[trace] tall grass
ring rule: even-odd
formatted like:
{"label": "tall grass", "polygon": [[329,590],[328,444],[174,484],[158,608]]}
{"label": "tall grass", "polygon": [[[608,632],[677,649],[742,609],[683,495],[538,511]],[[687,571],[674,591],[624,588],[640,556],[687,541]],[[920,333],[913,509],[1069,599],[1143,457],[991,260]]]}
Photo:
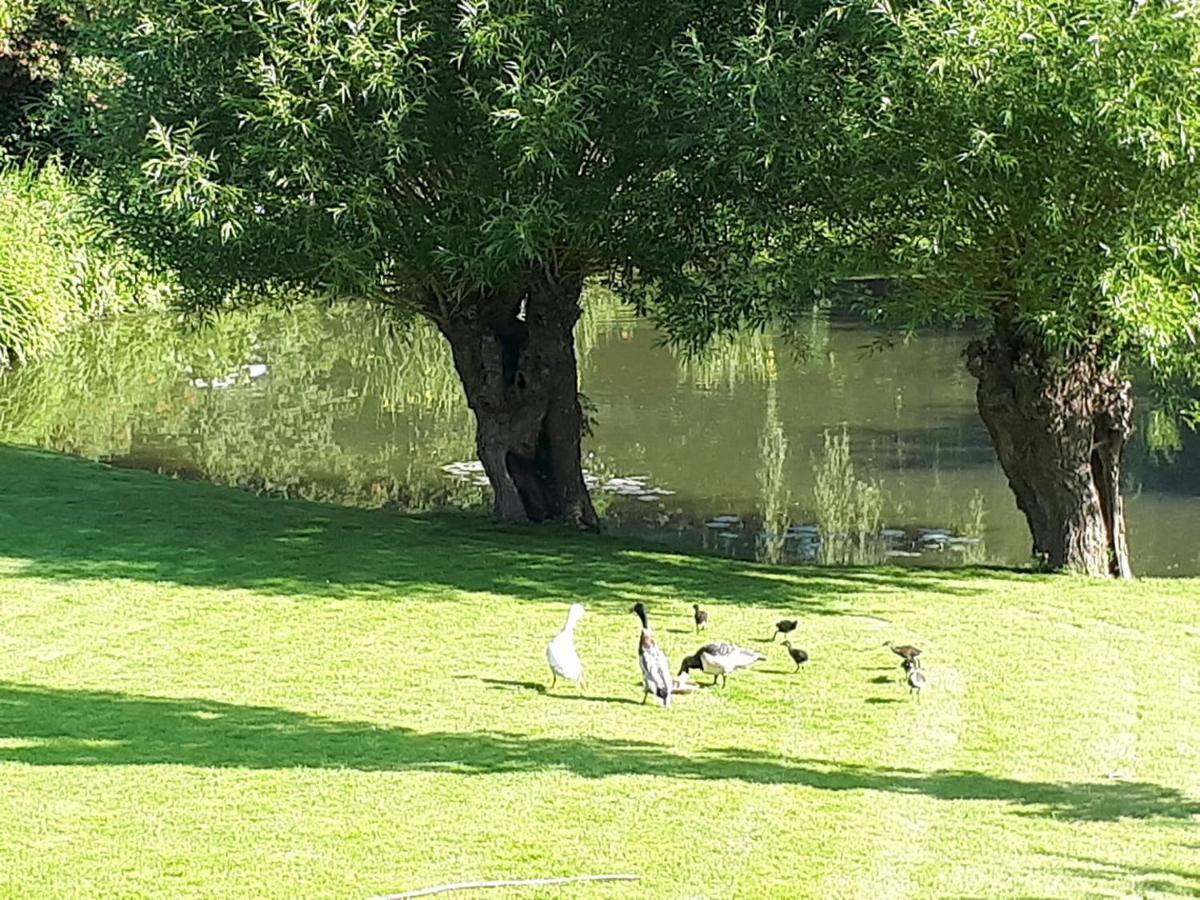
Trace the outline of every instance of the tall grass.
{"label": "tall grass", "polygon": [[958,533],[966,537],[977,539],[977,543],[963,545],[963,562],[969,565],[983,564],[986,560],[986,548],[984,543],[986,510],[985,500],[981,491],[977,487],[956,525]]}
{"label": "tall grass", "polygon": [[766,563],[777,564],[781,561],[788,526],[791,495],[788,485],[786,467],[788,443],[778,411],[776,380],[771,380],[767,387],[767,402],[765,422],[759,445],[759,466],[756,474],[760,489],[763,521],[763,528],[757,539],[756,558]]}
{"label": "tall grass", "polygon": [[883,498],[882,488],[878,480],[862,481],[856,477],[847,430],[843,429],[840,434],[825,430],[823,455],[819,461],[814,459],[815,476],[813,493],[821,536],[820,561],[826,565],[877,564],[884,559],[884,547],[881,535]]}
{"label": "tall grass", "polygon": [[39,166],[28,164],[0,169],[0,366],[54,352],[61,334],[84,319],[111,314],[133,307],[162,305],[170,289],[169,281],[150,272],[141,259],[119,245],[112,230],[87,207],[84,188],[77,184],[54,162]]}

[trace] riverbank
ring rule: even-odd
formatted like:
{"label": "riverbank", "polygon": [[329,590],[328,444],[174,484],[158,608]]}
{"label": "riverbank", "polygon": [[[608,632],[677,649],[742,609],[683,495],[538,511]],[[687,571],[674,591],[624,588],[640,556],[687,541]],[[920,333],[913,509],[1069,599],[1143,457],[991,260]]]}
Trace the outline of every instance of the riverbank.
{"label": "riverbank", "polygon": [[[1200,626],[1200,581],[1149,579],[1126,585],[978,570],[779,569],[707,557],[690,557],[546,529],[508,529],[466,516],[408,516],[278,500],[3,446],[0,453],[0,895],[367,896],[457,880],[625,872],[642,881],[568,889],[561,896],[993,896],[1168,895],[1200,892]],[[711,638],[730,639],[768,653],[756,670],[678,699],[671,710],[640,704],[633,600],[642,599],[672,660],[695,649],[689,609],[697,601],[712,614]],[[543,651],[573,601],[588,605],[577,641],[589,673],[588,688],[548,691]],[[924,647],[929,686],[920,702],[907,696],[885,639]],[[775,619],[800,618],[796,641],[813,659],[799,675],[770,636]]]}

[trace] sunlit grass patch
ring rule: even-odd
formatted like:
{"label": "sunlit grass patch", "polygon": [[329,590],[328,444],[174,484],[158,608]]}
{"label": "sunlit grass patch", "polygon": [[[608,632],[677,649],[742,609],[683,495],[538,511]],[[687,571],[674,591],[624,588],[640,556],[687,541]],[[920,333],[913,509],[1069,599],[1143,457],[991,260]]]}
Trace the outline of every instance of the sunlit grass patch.
{"label": "sunlit grass patch", "polygon": [[[0,896],[367,896],[457,880],[627,872],[641,881],[563,888],[562,896],[994,896],[1176,895],[1200,892],[1200,632],[1193,623],[1200,584],[1154,579],[1124,585],[979,570],[784,569],[652,551],[548,528],[509,528],[462,516],[416,517],[273,500],[24,450],[0,448],[0,827]],[[727,638],[768,655],[752,670],[677,698],[671,709],[641,703],[632,597],[642,598],[673,664],[704,641]],[[543,651],[574,601],[588,608],[576,634],[588,686],[551,689]],[[919,701],[910,696],[885,639],[921,646],[929,685]],[[793,640],[813,657],[798,673],[771,632],[782,616],[801,619]],[[691,603],[707,608],[713,622],[702,638],[694,634]]]}

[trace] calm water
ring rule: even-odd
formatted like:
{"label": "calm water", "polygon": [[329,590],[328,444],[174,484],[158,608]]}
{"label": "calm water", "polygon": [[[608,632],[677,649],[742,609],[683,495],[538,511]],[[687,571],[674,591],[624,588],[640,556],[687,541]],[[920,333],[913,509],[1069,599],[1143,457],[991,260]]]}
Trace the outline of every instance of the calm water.
{"label": "calm water", "polygon": [[[1030,540],[973,406],[973,383],[961,364],[963,335],[930,333],[889,351],[865,352],[874,334],[862,325],[815,313],[803,356],[764,335],[745,336],[700,360],[686,360],[659,345],[653,330],[599,297],[580,324],[581,388],[594,406],[595,432],[584,448],[597,502],[608,528],[686,548],[783,562],[1024,563]],[[166,317],[115,322],[76,332],[58,358],[0,377],[0,439],[298,497],[413,510],[486,507],[487,491],[473,462],[472,424],[443,343],[431,330],[398,333],[362,310],[301,308],[291,312],[239,314],[200,330],[185,329]],[[1200,574],[1200,443],[1193,434],[1176,435],[1142,411],[1125,478],[1135,569],[1144,574]]]}

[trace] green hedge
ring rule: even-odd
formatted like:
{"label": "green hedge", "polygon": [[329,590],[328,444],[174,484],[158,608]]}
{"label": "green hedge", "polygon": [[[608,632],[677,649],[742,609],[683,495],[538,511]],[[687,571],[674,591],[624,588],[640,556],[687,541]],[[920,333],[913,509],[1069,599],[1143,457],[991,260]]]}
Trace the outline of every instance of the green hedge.
{"label": "green hedge", "polygon": [[138,256],[121,247],[110,228],[86,205],[86,188],[76,183],[54,162],[41,166],[28,165],[0,168],[0,366],[53,352],[63,331],[89,318],[113,314],[135,307],[163,305],[171,289],[170,280],[152,273]]}

